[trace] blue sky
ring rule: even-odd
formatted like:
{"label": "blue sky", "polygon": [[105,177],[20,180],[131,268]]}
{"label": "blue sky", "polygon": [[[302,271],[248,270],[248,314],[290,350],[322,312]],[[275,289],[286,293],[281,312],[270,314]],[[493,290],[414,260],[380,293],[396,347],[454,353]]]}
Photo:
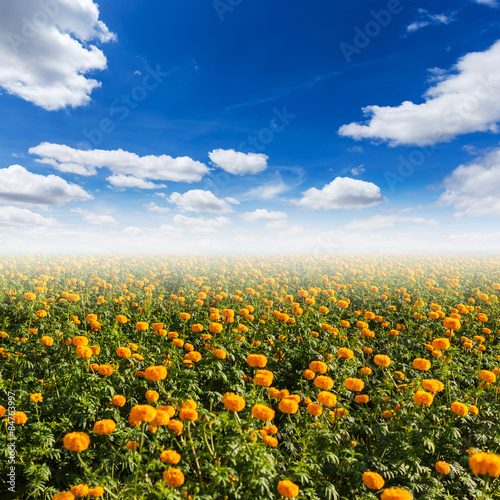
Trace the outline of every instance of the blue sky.
{"label": "blue sky", "polygon": [[158,0],[121,2],[82,0],[20,0],[4,8],[0,29],[0,184],[0,228],[3,252],[196,252],[304,252],[322,254],[342,252],[495,252],[500,242],[499,218],[500,156],[498,124],[500,120],[500,7],[495,0],[427,1],[288,1],[234,0],[167,2]]}

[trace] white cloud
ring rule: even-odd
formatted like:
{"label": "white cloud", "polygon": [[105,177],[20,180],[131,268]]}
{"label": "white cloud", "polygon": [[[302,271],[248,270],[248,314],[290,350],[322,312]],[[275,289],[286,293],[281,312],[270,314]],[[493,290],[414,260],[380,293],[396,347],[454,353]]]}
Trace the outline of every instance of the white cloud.
{"label": "white cloud", "polygon": [[84,201],[92,199],[94,197],[78,185],[70,183],[60,177],[53,175],[46,176],[29,172],[23,167],[19,165],[13,165],[7,168],[0,169],[0,202],[15,203],[19,205],[32,206],[64,205],[72,201]]}
{"label": "white cloud", "polygon": [[[81,175],[94,175],[97,168],[108,168],[115,174],[126,174],[111,177],[113,183],[122,183],[121,187],[126,187],[127,182],[132,184],[131,188],[139,186],[133,177],[141,179],[159,180],[190,183],[199,181],[209,170],[204,164],[187,157],[173,158],[167,155],[156,156],[152,155],[142,156],[121,149],[115,150],[82,150],[59,144],[43,143],[29,149],[29,154],[35,154],[41,157],[38,162],[50,165],[61,171],[77,173]],[[127,179],[125,175],[134,176]]]}
{"label": "white cloud", "polygon": [[10,226],[33,225],[47,227],[59,226],[60,224],[55,218],[49,217],[44,217],[27,209],[10,206],[2,206],[0,209],[0,226]]}
{"label": "white cloud", "polygon": [[235,204],[237,205],[241,203],[236,199],[232,197],[226,197],[225,200],[226,201],[231,204]]}
{"label": "white cloud", "polygon": [[131,188],[148,189],[154,189],[163,188],[167,186],[163,184],[156,184],[150,181],[148,181],[130,175],[118,174],[106,178],[110,185],[119,189]]}
{"label": "white cloud", "polygon": [[269,211],[266,209],[258,209],[253,212],[246,212],[239,215],[246,221],[250,222],[271,221],[284,220],[288,218],[288,216],[285,212],[277,211]]}
{"label": "white cloud", "polygon": [[498,0],[473,0],[474,3],[486,5],[493,7],[497,7],[499,4],[498,5]]}
{"label": "white cloud", "polygon": [[195,190],[190,190],[183,194],[176,192],[172,193],[168,199],[169,202],[177,205],[177,208],[183,211],[189,211],[213,213],[224,213],[233,211],[230,205],[225,201],[218,198],[210,191],[197,189]]}
{"label": "white cloud", "polygon": [[71,210],[71,212],[76,213],[82,216],[83,220],[89,224],[93,225],[102,226],[114,226],[118,225],[118,221],[111,216],[107,215],[102,215],[91,212],[80,208],[76,208]]}
{"label": "white cloud", "polygon": [[122,233],[133,236],[138,236],[142,234],[143,234],[143,230],[139,227],[133,226],[128,226],[122,229]]}
{"label": "white cloud", "polygon": [[76,107],[89,103],[92,90],[100,86],[100,82],[84,75],[106,68],[106,58],[102,51],[91,43],[95,41],[104,42],[112,40],[114,36],[99,18],[98,6],[91,0],[46,0],[42,1],[28,0],[17,0],[5,3],[0,18],[0,85],[8,92],[47,110],[56,110],[68,107]]}
{"label": "white cloud", "polygon": [[447,15],[443,13],[439,14],[433,14],[425,9],[419,9],[419,14],[418,19],[411,23],[407,28],[407,32],[414,32],[420,29],[428,26],[432,26],[442,24],[446,25],[455,20],[454,14]]}
{"label": "white cloud", "polygon": [[393,228],[399,225],[403,225],[411,227],[417,225],[436,227],[440,224],[434,219],[430,219],[422,217],[404,217],[393,215],[377,215],[371,217],[359,219],[354,219],[342,225],[341,228],[346,230],[359,231],[370,231],[389,228]]}
{"label": "white cloud", "polygon": [[237,175],[255,174],[266,170],[267,164],[268,156],[260,153],[247,153],[237,152],[232,149],[228,150],[216,149],[209,153],[209,156],[214,165],[230,173]]}
{"label": "white cloud", "polygon": [[360,165],[346,170],[347,173],[348,171],[351,175],[355,176],[358,176],[365,172],[366,170],[363,164]]}
{"label": "white cloud", "polygon": [[264,184],[251,189],[243,195],[247,199],[256,199],[269,200],[274,198],[279,195],[288,191],[292,188],[281,179],[278,180],[280,181]]}
{"label": "white cloud", "polygon": [[346,177],[337,177],[330,183],[326,185],[321,189],[311,188],[304,192],[302,198],[294,203],[299,206],[310,209],[315,210],[350,209],[360,209],[374,206],[387,201],[382,195],[379,187],[372,183]]}
{"label": "white cloud", "polygon": [[227,217],[221,216],[211,219],[198,218],[194,217],[188,217],[180,214],[178,214],[173,217],[173,222],[181,228],[188,229],[192,232],[197,233],[217,233],[217,228],[225,227],[231,224],[231,221]]}
{"label": "white cloud", "polygon": [[428,89],[424,96],[425,102],[418,105],[408,100],[395,107],[374,105],[363,108],[363,112],[368,118],[366,123],[351,123],[340,127],[339,134],[357,139],[370,139],[386,141],[393,145],[409,144],[422,145],[434,144],[441,141],[449,141],[458,135],[480,131],[498,132],[497,123],[500,119],[500,40],[486,51],[468,53],[460,59],[451,71],[437,77],[439,82]]}
{"label": "white cloud", "polygon": [[461,165],[442,181],[446,191],[438,198],[438,204],[454,206],[457,216],[467,215],[472,216],[500,216],[500,147],[466,165]]}
{"label": "white cloud", "polygon": [[157,205],[155,202],[151,202],[148,204],[144,205],[145,208],[150,211],[160,213],[166,213],[171,211],[171,209],[170,208]]}

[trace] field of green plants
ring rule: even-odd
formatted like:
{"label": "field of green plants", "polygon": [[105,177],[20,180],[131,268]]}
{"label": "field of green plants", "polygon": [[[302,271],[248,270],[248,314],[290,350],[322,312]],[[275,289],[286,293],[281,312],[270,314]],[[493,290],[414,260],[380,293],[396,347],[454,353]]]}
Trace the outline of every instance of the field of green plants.
{"label": "field of green plants", "polygon": [[317,500],[500,499],[499,373],[500,369],[500,258],[496,256],[375,257],[371,256],[273,257],[7,256],[0,258],[0,451],[0,498],[67,500],[77,498],[131,499],[256,500],[291,498]]}

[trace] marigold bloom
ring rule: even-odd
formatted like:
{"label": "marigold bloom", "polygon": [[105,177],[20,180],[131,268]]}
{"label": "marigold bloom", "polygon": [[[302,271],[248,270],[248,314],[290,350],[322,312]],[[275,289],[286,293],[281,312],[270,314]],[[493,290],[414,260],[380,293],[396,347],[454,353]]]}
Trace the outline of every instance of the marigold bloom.
{"label": "marigold bloom", "polygon": [[56,494],[52,496],[52,500],[73,500],[76,498],[75,497],[72,492],[62,491],[62,492],[56,493]]}
{"label": "marigold bloom", "polygon": [[314,379],[315,375],[315,372],[309,369],[305,369],[307,370],[304,370],[303,375],[307,380],[311,380]]}
{"label": "marigold bloom", "polygon": [[191,328],[192,332],[196,333],[200,333],[202,332],[204,328],[202,324],[193,324]]}
{"label": "marigold bloom", "polygon": [[212,352],[216,358],[221,359],[221,360],[226,358],[227,354],[226,351],[225,351],[221,349],[214,349]]}
{"label": "marigold bloom", "polygon": [[190,361],[195,362],[199,362],[202,358],[202,356],[200,352],[196,351],[191,351],[184,356],[184,359]]}
{"label": "marigold bloom", "polygon": [[264,405],[260,404],[255,404],[252,409],[251,413],[253,417],[257,418],[260,420],[265,421],[269,421],[275,418],[275,411],[268,407]]}
{"label": "marigold bloom", "polygon": [[461,416],[465,416],[467,415],[469,410],[467,405],[464,404],[457,401],[456,401],[451,404],[451,410],[456,414]]}
{"label": "marigold bloom", "polygon": [[354,353],[351,349],[343,348],[339,348],[337,352],[337,357],[340,359],[351,359],[354,357]]}
{"label": "marigold bloom", "polygon": [[444,390],[444,385],[441,381],[434,379],[426,379],[422,380],[422,387],[428,391],[432,393],[440,392]]}
{"label": "marigold bloom", "polygon": [[159,366],[151,366],[145,369],[145,378],[152,381],[159,381],[165,379],[167,375],[167,371],[165,367],[161,365],[157,365]]}
{"label": "marigold bloom", "polygon": [[320,403],[324,406],[329,407],[335,406],[337,403],[337,398],[335,394],[326,391],[322,391],[318,393],[317,398]]}
{"label": "marigold bloom", "polygon": [[36,299],[36,295],[33,293],[24,293],[24,299],[27,301],[34,301]]}
{"label": "marigold bloom", "polygon": [[469,459],[469,466],[471,467],[473,474],[489,475],[491,477],[496,477],[500,476],[500,456],[493,453],[478,452],[480,453],[474,453]]}
{"label": "marigold bloom", "polygon": [[367,395],[359,395],[355,396],[355,402],[359,404],[365,404],[369,402],[369,396]]}
{"label": "marigold bloom", "polygon": [[449,348],[450,346],[450,342],[448,338],[437,338],[432,341],[432,345],[434,349],[441,350],[445,350]]}
{"label": "marigold bloom", "polygon": [[130,358],[132,354],[132,352],[129,348],[125,347],[118,347],[116,351],[116,353],[119,357],[124,358]]}
{"label": "marigold bloom", "polygon": [[88,495],[93,498],[97,498],[103,496],[104,494],[104,488],[101,486],[97,486],[95,487],[90,489]]}
{"label": "marigold bloom", "polygon": [[470,405],[468,409],[470,413],[474,414],[472,415],[477,415],[479,412],[479,410],[477,406],[473,405]]}
{"label": "marigold bloom", "polygon": [[405,378],[404,374],[400,371],[395,371],[394,373],[394,377],[398,380],[403,381]]}
{"label": "marigold bloom", "polygon": [[173,450],[164,450],[160,455],[159,457],[161,461],[161,462],[170,464],[174,465],[178,463],[181,459],[181,456],[177,451]]}
{"label": "marigold bloom", "polygon": [[24,412],[20,411],[15,411],[13,415],[11,413],[11,422],[13,419],[14,424],[19,425],[24,425],[27,421],[27,416]]}
{"label": "marigold bloom", "polygon": [[112,399],[112,404],[115,406],[121,407],[125,405],[126,401],[126,399],[124,396],[120,395],[114,395]]}
{"label": "marigold bloom", "polygon": [[52,346],[54,342],[53,338],[52,338],[48,336],[42,336],[40,340],[43,345],[46,346]]}
{"label": "marigold bloom", "polygon": [[167,423],[167,428],[172,431],[175,432],[176,435],[180,435],[182,433],[184,426],[183,422],[179,420],[170,420],[168,424]]}
{"label": "marigold bloom", "polygon": [[431,364],[429,360],[421,358],[415,358],[412,363],[412,366],[416,369],[422,371],[427,371],[431,368]]}
{"label": "marigold bloom", "polygon": [[100,375],[109,376],[113,373],[114,370],[112,366],[107,364],[103,365],[100,365],[97,370]]}
{"label": "marigold bloom", "polygon": [[179,316],[181,320],[189,320],[191,317],[192,316],[188,313],[183,312],[182,314],[181,312]]}
{"label": "marigold bloom", "polygon": [[486,370],[481,370],[479,375],[482,380],[489,383],[495,383],[496,381],[496,375],[492,371]]}
{"label": "marigold bloom", "polygon": [[363,380],[355,378],[347,378],[344,383],[345,387],[349,390],[355,392],[359,392],[363,390],[365,385]]}
{"label": "marigold bloom", "polygon": [[152,390],[148,390],[145,394],[145,397],[148,402],[154,402],[158,401],[159,397],[159,393],[156,391]]}
{"label": "marigold bloom", "polygon": [[105,420],[100,420],[96,422],[95,423],[93,429],[96,434],[101,435],[106,435],[110,434],[114,431],[116,427],[116,423],[113,420],[109,419],[103,419]]}
{"label": "marigold bloom", "polygon": [[327,364],[321,361],[312,361],[309,366],[309,370],[315,373],[324,374],[328,369]]}
{"label": "marigold bloom", "polygon": [[83,336],[77,336],[72,339],[72,341],[73,345],[77,347],[82,346],[87,346],[89,342],[87,337]]}
{"label": "marigold bloom", "polygon": [[90,444],[90,438],[87,433],[81,432],[73,432],[65,435],[63,439],[63,444],[66,449],[70,451],[78,452],[78,453],[83,451],[87,449]]}
{"label": "marigold bloom", "polygon": [[149,324],[146,322],[137,322],[135,326],[136,330],[141,331],[145,331],[149,328]]}
{"label": "marigold bloom", "polygon": [[391,360],[389,356],[385,355],[377,354],[379,355],[375,355],[373,360],[375,364],[377,364],[379,366],[386,367],[390,365],[391,364]]}
{"label": "marigold bloom", "polygon": [[435,468],[437,472],[447,475],[450,471],[450,467],[448,463],[444,461],[439,461],[435,464]]}
{"label": "marigold bloom", "polygon": [[255,384],[260,386],[267,387],[271,386],[274,376],[272,372],[267,370],[257,370],[254,380]]}
{"label": "marigold bloom", "polygon": [[89,359],[92,355],[93,353],[91,348],[84,346],[78,346],[76,349],[76,355],[84,359]]}
{"label": "marigold bloom", "polygon": [[372,373],[372,369],[369,367],[364,367],[360,368],[360,373],[364,375],[371,375]]}
{"label": "marigold bloom", "polygon": [[180,469],[171,467],[169,469],[163,472],[163,480],[171,487],[175,488],[181,486],[184,482],[184,475]]}
{"label": "marigold bloom", "polygon": [[6,408],[5,407],[0,405],[0,418],[4,416],[6,412]]}
{"label": "marigold bloom", "polygon": [[72,487],[70,491],[76,498],[80,498],[88,495],[89,491],[89,489],[88,484],[80,484]]}
{"label": "marigold bloom", "polygon": [[279,410],[283,413],[294,414],[298,411],[298,402],[293,399],[282,399],[279,404],[278,406]]}
{"label": "marigold bloom", "polygon": [[416,391],[413,397],[414,402],[418,405],[426,406],[430,406],[433,402],[434,396],[432,393],[418,390],[419,391]]}
{"label": "marigold bloom", "polygon": [[223,325],[219,323],[212,322],[209,326],[209,331],[213,333],[220,333],[223,329]]}
{"label": "marigold bloom", "polygon": [[323,410],[322,406],[318,404],[314,403],[309,403],[307,406],[307,413],[314,416],[319,416],[322,414]]}
{"label": "marigold bloom", "polygon": [[267,362],[267,358],[265,355],[255,354],[249,354],[247,358],[247,362],[249,366],[254,367],[264,368],[266,366]]}
{"label": "marigold bloom", "polygon": [[399,488],[385,488],[380,496],[380,500],[412,500],[412,494],[407,490]]}
{"label": "marigold bloom", "polygon": [[299,486],[288,480],[279,481],[277,488],[278,492],[282,497],[289,498],[294,498],[298,496],[299,492]]}
{"label": "marigold bloom", "polygon": [[34,393],[30,395],[30,399],[31,401],[36,403],[39,402],[43,402],[43,397],[41,393]]}
{"label": "marigold bloom", "polygon": [[334,384],[333,380],[330,377],[321,375],[314,379],[314,385],[319,388],[324,390],[328,390],[332,388]]}
{"label": "marigold bloom", "polygon": [[459,319],[457,318],[453,318],[449,317],[443,319],[443,326],[448,329],[451,330],[457,330],[461,328],[461,324]]}
{"label": "marigold bloom", "polygon": [[139,442],[130,440],[126,443],[126,448],[129,450],[134,450],[138,448],[139,448],[140,445]]}
{"label": "marigold bloom", "polygon": [[349,303],[347,301],[343,300],[339,300],[336,305],[340,308],[342,309],[346,309],[349,305]]}
{"label": "marigold bloom", "polygon": [[241,411],[245,407],[246,403],[244,398],[231,392],[229,392],[224,394],[222,398],[222,402],[227,410],[235,412]]}
{"label": "marigold bloom", "polygon": [[121,324],[124,324],[128,322],[129,321],[127,317],[123,315],[119,315],[117,316],[116,317],[116,321]]}
{"label": "marigold bloom", "polygon": [[365,485],[370,489],[375,490],[379,490],[384,486],[385,482],[382,476],[375,472],[368,471],[363,473],[362,480]]}
{"label": "marigold bloom", "polygon": [[192,422],[198,419],[198,413],[195,409],[189,408],[184,408],[180,410],[179,414],[179,418],[183,421],[190,421]]}
{"label": "marigold bloom", "polygon": [[149,405],[136,405],[131,408],[130,414],[130,418],[135,421],[144,422],[150,423],[155,417],[156,415],[156,409]]}

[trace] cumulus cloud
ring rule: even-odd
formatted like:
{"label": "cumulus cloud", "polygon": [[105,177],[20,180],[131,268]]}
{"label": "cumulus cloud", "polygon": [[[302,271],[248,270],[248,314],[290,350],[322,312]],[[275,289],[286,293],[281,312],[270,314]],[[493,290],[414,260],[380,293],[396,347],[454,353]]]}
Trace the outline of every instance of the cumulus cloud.
{"label": "cumulus cloud", "polygon": [[474,3],[486,5],[493,7],[497,7],[499,4],[498,5],[498,0],[473,0]]}
{"label": "cumulus cloud", "polygon": [[98,5],[91,0],[18,0],[3,3],[0,19],[0,85],[8,92],[47,110],[56,110],[68,107],[76,107],[89,103],[92,90],[101,85],[99,81],[84,75],[106,68],[107,61],[104,54],[93,42],[107,42],[116,37],[99,18]]}
{"label": "cumulus cloud", "polygon": [[267,164],[268,156],[260,153],[247,153],[237,152],[232,149],[228,150],[216,149],[209,153],[210,159],[214,165],[232,174],[237,175],[255,174],[266,170]]}
{"label": "cumulus cloud", "polygon": [[81,215],[84,221],[91,225],[102,226],[114,226],[118,225],[118,221],[111,216],[107,215],[96,214],[92,212],[80,208],[76,208],[71,210],[71,212]]}
{"label": "cumulus cloud", "polygon": [[[82,175],[94,175],[97,168],[107,168],[117,175],[107,179],[120,187],[139,187],[138,182],[133,178],[142,179],[159,180],[190,183],[199,181],[210,170],[204,164],[187,157],[181,157],[173,158],[167,155],[153,156],[155,155],[141,156],[121,149],[115,150],[84,150],[72,148],[66,145],[49,143],[45,142],[29,149],[29,153],[40,156],[36,161],[49,165],[63,172],[70,172]],[[151,189],[150,185],[146,183],[147,189]],[[127,175],[132,177],[127,179]]]}
{"label": "cumulus cloud", "polygon": [[450,205],[455,208],[457,216],[467,215],[472,216],[500,216],[500,199],[499,195],[500,189],[500,148],[496,149],[466,165],[461,165],[442,181],[446,191],[438,198],[438,204],[445,205]]}
{"label": "cumulus cloud", "polygon": [[167,186],[163,184],[156,184],[150,181],[148,181],[130,175],[118,174],[106,178],[110,185],[119,189],[133,188],[146,189],[154,189],[163,188]]}
{"label": "cumulus cloud", "polygon": [[418,9],[419,14],[417,19],[410,24],[407,28],[407,32],[411,33],[428,26],[443,24],[447,25],[448,24],[455,20],[454,14],[447,15],[443,13],[439,14],[433,14],[425,9]]}
{"label": "cumulus cloud", "polygon": [[32,206],[38,206],[63,205],[73,201],[84,201],[92,199],[94,197],[78,185],[70,183],[60,177],[53,175],[46,176],[32,173],[19,165],[13,165],[7,168],[0,169],[0,202],[15,203],[19,205]]}
{"label": "cumulus cloud", "polygon": [[178,209],[184,211],[188,211],[214,213],[224,213],[233,211],[229,203],[216,197],[211,191],[197,189],[195,190],[190,190],[183,194],[176,192],[172,193],[168,199],[170,203],[176,204]]}
{"label": "cumulus cloud", "polygon": [[321,189],[311,188],[304,192],[302,198],[294,203],[298,206],[313,210],[352,209],[360,209],[374,206],[387,201],[382,195],[379,187],[372,183],[346,177],[337,177],[330,183],[326,185]]}
{"label": "cumulus cloud", "polygon": [[338,134],[359,140],[368,139],[387,141],[391,145],[427,145],[450,140],[459,135],[474,132],[497,132],[500,118],[500,40],[485,51],[469,53],[462,57],[450,71],[436,76],[437,83],[428,89],[424,95],[425,101],[419,105],[407,100],[396,107],[372,105],[363,108],[363,113],[368,117],[365,123],[355,122],[341,126]]}
{"label": "cumulus cloud", "polygon": [[439,226],[438,220],[421,217],[405,217],[393,215],[377,215],[371,217],[351,220],[340,227],[343,229],[357,231],[369,231],[389,228],[393,228],[399,225],[404,225],[408,227],[417,225],[433,227]]}
{"label": "cumulus cloud", "polygon": [[135,226],[128,226],[122,229],[122,233],[132,236],[138,236],[142,234],[143,234],[143,230],[139,227]]}
{"label": "cumulus cloud", "polygon": [[219,228],[225,227],[231,224],[231,221],[227,217],[221,216],[210,219],[192,217],[188,217],[180,214],[176,214],[173,219],[173,222],[181,228],[190,230],[191,232],[200,233],[216,233]]}
{"label": "cumulus cloud", "polygon": [[44,217],[27,209],[11,206],[2,206],[0,209],[0,226],[16,226],[14,227],[29,225],[48,227],[60,226],[60,223],[55,218],[49,217]]}
{"label": "cumulus cloud", "polygon": [[288,218],[288,216],[285,212],[277,211],[269,211],[266,209],[258,209],[252,212],[246,212],[239,215],[246,221],[250,222],[271,221],[284,220]]}

